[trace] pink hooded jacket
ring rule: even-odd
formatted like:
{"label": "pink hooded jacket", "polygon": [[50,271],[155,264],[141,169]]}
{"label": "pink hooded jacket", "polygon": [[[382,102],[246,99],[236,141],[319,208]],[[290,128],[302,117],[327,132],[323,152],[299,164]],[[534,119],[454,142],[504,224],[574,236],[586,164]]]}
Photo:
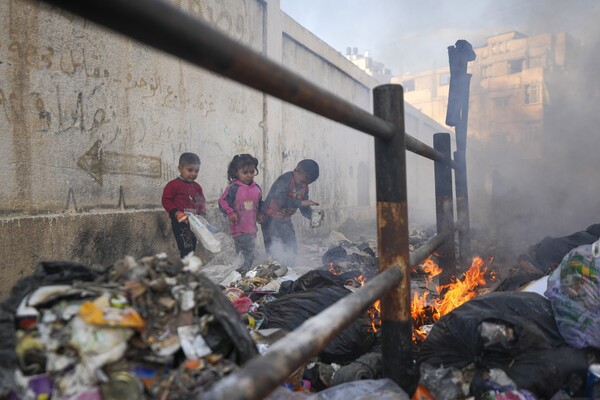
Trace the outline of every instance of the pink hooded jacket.
{"label": "pink hooded jacket", "polygon": [[238,216],[238,220],[236,224],[230,224],[231,235],[234,237],[241,234],[251,234],[255,236],[257,231],[256,223],[258,210],[262,199],[262,191],[259,185],[253,181],[249,186],[236,179],[229,184],[218,201],[220,210],[223,214],[228,216],[235,212]]}

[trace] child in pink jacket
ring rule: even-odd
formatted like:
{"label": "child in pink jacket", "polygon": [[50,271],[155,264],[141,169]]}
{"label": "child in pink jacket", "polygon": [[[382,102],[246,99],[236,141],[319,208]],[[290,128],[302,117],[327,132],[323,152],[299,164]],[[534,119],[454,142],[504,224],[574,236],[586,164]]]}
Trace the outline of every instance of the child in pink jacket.
{"label": "child in pink jacket", "polygon": [[262,191],[259,185],[254,182],[254,178],[258,173],[258,160],[249,154],[242,154],[234,156],[228,167],[228,178],[229,184],[219,199],[219,207],[222,213],[227,216],[230,226],[230,231],[235,243],[235,248],[238,253],[242,253],[245,263],[237,270],[243,275],[251,269],[255,250],[257,227],[257,214],[262,198]]}

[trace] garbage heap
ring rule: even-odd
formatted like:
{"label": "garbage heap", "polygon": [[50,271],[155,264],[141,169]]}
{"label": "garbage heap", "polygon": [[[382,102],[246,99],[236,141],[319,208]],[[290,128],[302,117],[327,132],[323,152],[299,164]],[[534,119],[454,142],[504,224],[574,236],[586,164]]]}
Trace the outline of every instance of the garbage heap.
{"label": "garbage heap", "polygon": [[192,272],[178,260],[169,260],[164,254],[137,260],[130,256],[101,271],[68,262],[44,262],[38,265],[34,273],[18,282],[9,298],[2,305],[0,320],[1,347],[0,370],[2,393],[12,399],[115,399],[119,398],[138,399],[148,396],[163,399],[176,399],[202,394],[205,388],[257,354],[256,348],[233,306],[217,286],[202,274]]}
{"label": "garbage heap", "polygon": [[[228,263],[228,245],[206,265],[193,255],[181,261],[160,255],[135,259],[129,256],[104,269],[97,270],[69,262],[42,262],[32,275],[19,281],[0,309],[0,394],[13,399],[82,399],[147,398],[174,399],[203,396],[213,383],[235,370],[308,319],[357,289],[377,273],[377,251],[374,241],[354,243],[340,237],[322,254],[319,265],[298,277],[293,269],[269,260],[242,276],[235,271],[237,262]],[[588,366],[599,359],[595,347],[578,348],[570,345],[557,328],[554,308],[548,299],[536,293],[504,292],[478,296],[438,319],[423,342],[415,343],[414,359],[418,380],[408,391],[419,399],[508,398],[569,398],[583,392]],[[367,395],[381,399],[409,399],[407,392],[383,377],[380,334],[376,310],[370,309],[336,337],[323,351],[296,371],[271,395],[270,400],[360,398]],[[416,247],[427,239],[422,230],[410,243]],[[411,291],[423,290],[416,284]]]}
{"label": "garbage heap", "polygon": [[[239,259],[227,264],[229,247],[224,239],[223,251],[213,256],[208,266],[192,255],[183,260],[161,254],[138,259],[128,256],[112,265],[95,269],[71,262],[52,261],[39,263],[33,274],[22,279],[12,288],[11,296],[0,306],[0,398],[21,399],[139,399],[144,398],[177,399],[193,396],[201,397],[213,383],[230,373],[306,320],[364,284],[364,277],[376,275],[376,253],[366,242],[358,247],[346,240],[328,250],[317,268],[299,277],[290,269],[275,262],[261,264],[242,277],[235,271]],[[295,373],[282,388],[308,393],[326,389],[330,386],[369,377],[380,378],[381,362],[377,333],[372,329],[372,319],[366,313],[328,346],[317,358]],[[403,393],[393,382],[386,382],[382,388]],[[344,367],[355,361],[359,367],[344,374]],[[361,390],[355,384],[352,390]]]}

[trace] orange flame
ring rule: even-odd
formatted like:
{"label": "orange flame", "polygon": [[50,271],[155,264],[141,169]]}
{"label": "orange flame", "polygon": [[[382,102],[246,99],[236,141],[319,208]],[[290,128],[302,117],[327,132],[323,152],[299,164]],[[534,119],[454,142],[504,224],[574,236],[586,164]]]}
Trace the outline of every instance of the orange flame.
{"label": "orange flame", "polygon": [[355,278],[355,281],[360,284],[359,288],[360,287],[364,286],[366,279],[361,275],[359,275],[359,276]]}
{"label": "orange flame", "polygon": [[428,274],[429,280],[434,277],[440,274],[441,274],[442,270],[431,258],[432,257],[428,257],[425,261],[422,267],[422,271]]}
{"label": "orange flame", "polygon": [[[423,326],[436,321],[440,318],[471,299],[477,295],[477,287],[486,284],[485,275],[494,258],[490,258],[487,262],[480,257],[476,257],[471,266],[461,279],[453,278],[450,284],[435,287],[434,291],[439,295],[444,294],[441,298],[428,301],[427,297],[430,293],[428,283],[443,271],[430,257],[425,261],[421,269],[428,274],[426,278],[426,291],[421,295],[415,291],[411,302],[411,314],[414,328],[413,341],[418,342],[424,341],[428,333]],[[380,322],[379,318],[381,305],[378,299],[368,311],[371,321],[371,328],[374,333],[379,330]],[[365,279],[360,275],[354,280],[364,285]],[[495,280],[495,274],[490,272],[491,279]]]}
{"label": "orange flame", "polygon": [[334,275],[340,275],[341,271],[333,262],[329,262],[331,263],[328,263],[328,268],[329,272],[330,272]]}
{"label": "orange flame", "polygon": [[[476,257],[473,262],[470,268],[464,275],[462,279],[453,278],[450,284],[446,285],[438,286],[435,289],[439,296],[445,290],[446,290],[441,299],[434,299],[429,305],[427,302],[427,292],[420,296],[415,292],[411,304],[411,315],[413,319],[415,328],[415,333],[412,340],[424,340],[427,335],[422,329],[428,316],[432,322],[437,321],[442,316],[447,314],[477,295],[476,287],[486,284],[485,275],[489,266],[494,258],[491,258],[487,263],[480,257]],[[421,270],[430,273],[425,282],[431,282],[432,277],[441,273],[441,269],[431,259],[427,259]]]}
{"label": "orange flame", "polygon": [[371,329],[373,332],[377,332],[379,330],[378,326],[380,325],[380,315],[381,305],[380,300],[376,300],[372,307],[368,310],[368,314],[371,320]]}
{"label": "orange flame", "polygon": [[473,261],[471,267],[464,275],[462,280],[454,278],[450,284],[438,287],[438,294],[442,292],[444,289],[448,289],[442,299],[436,300],[433,305],[439,312],[440,317],[447,314],[457,307],[463,304],[477,295],[476,290],[478,286],[486,284],[485,275],[487,268],[484,261],[481,257],[476,257]]}

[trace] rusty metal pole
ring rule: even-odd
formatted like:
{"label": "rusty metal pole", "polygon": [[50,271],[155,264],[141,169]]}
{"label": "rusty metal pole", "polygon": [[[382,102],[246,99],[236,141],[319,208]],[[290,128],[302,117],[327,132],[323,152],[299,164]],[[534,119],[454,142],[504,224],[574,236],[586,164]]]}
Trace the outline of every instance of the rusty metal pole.
{"label": "rusty metal pole", "polygon": [[470,217],[469,212],[468,189],[466,163],[466,152],[456,151],[454,153],[455,161],[461,166],[455,170],[456,203],[457,211],[457,218],[459,245],[459,259],[462,264],[467,267],[470,265],[471,253]]}
{"label": "rusty metal pole", "polygon": [[[439,285],[445,285],[450,283],[450,278],[456,275],[456,265],[454,231],[454,210],[453,201],[452,168],[448,165],[440,161],[435,161],[434,165],[435,181],[436,211],[436,221],[438,235],[439,234],[448,230],[453,233],[438,250],[439,256],[439,265],[442,271],[439,277]],[[433,139],[434,149],[445,155],[449,160],[451,157],[451,139],[449,133],[435,133]]]}
{"label": "rusty metal pole", "polygon": [[469,214],[466,157],[466,149],[470,84],[471,74],[467,74],[467,63],[476,59],[476,55],[470,43],[465,40],[458,40],[455,45],[448,48],[450,71],[450,83],[446,121],[446,125],[455,127],[457,149],[454,155],[455,160],[458,165],[455,171],[456,199],[459,246],[459,257],[461,264],[470,263],[471,253],[470,221]]}
{"label": "rusty metal pole", "polygon": [[397,286],[389,291],[381,300],[383,374],[394,381],[411,395],[416,387],[415,370],[413,363],[412,324],[410,309],[410,285],[407,201],[405,132],[403,86],[387,84],[375,88],[373,92],[374,102],[374,114],[383,119],[392,122],[396,129],[392,139],[388,141],[375,138],[376,191],[377,205],[379,272],[392,268],[400,268],[403,277]]}

